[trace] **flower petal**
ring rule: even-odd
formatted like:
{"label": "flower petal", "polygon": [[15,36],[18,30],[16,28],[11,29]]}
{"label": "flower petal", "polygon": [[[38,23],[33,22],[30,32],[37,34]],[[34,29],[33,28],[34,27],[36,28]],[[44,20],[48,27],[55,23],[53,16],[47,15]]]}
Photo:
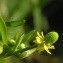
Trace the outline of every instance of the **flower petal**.
{"label": "flower petal", "polygon": [[39,53],[42,51],[44,51],[44,47],[42,43],[41,45],[38,45],[37,49]]}
{"label": "flower petal", "polygon": [[42,38],[42,37],[39,33],[38,31],[37,33],[38,37]]}
{"label": "flower petal", "polygon": [[55,47],[53,45],[48,48],[50,49],[55,49]]}
{"label": "flower petal", "polygon": [[45,44],[44,42],[44,48],[50,55],[51,53],[48,48]]}
{"label": "flower petal", "polygon": [[41,38],[37,36],[36,39],[37,43],[40,44],[42,43]]}
{"label": "flower petal", "polygon": [[41,32],[42,37],[44,38],[43,32]]}

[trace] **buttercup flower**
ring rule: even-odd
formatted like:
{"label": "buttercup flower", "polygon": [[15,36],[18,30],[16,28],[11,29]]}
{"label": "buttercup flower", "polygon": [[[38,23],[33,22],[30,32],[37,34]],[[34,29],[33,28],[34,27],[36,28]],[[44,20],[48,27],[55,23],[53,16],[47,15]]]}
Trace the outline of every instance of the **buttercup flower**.
{"label": "buttercup flower", "polygon": [[[56,48],[52,45],[53,43],[51,45],[51,42],[46,42],[44,38],[45,38],[42,31],[41,35],[40,36],[39,32],[37,32],[36,40],[32,41],[35,42],[37,45],[38,43],[37,51],[38,49],[39,53],[42,51],[46,50],[48,52],[46,53],[53,54],[48,50],[50,49],[54,49]],[[56,36],[55,40],[52,36],[53,36],[51,33],[47,34],[50,35],[51,34],[51,36],[46,36],[48,37],[50,37],[46,39],[52,38],[49,40],[57,41],[58,37],[58,34],[56,32],[52,32],[54,35],[55,38]],[[55,35],[55,34],[56,34],[57,35]]]}

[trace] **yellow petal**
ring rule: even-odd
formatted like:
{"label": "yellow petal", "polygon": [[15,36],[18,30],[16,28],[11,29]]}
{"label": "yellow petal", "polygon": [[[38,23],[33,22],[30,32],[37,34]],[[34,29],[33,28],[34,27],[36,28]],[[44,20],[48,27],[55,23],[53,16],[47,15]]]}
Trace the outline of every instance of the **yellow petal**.
{"label": "yellow petal", "polygon": [[53,45],[48,48],[50,49],[55,49],[55,47]]}
{"label": "yellow petal", "polygon": [[38,45],[37,49],[39,53],[42,51],[44,51],[44,45],[42,44],[40,45]]}
{"label": "yellow petal", "polygon": [[48,48],[51,49],[55,49],[55,47],[49,43],[48,45],[47,43]]}
{"label": "yellow petal", "polygon": [[43,39],[44,37],[43,32],[41,32]]}
{"label": "yellow petal", "polygon": [[41,38],[37,36],[36,39],[37,43],[40,44],[42,43]]}
{"label": "yellow petal", "polygon": [[37,33],[38,37],[42,38],[42,37],[39,33],[38,31]]}
{"label": "yellow petal", "polygon": [[44,48],[50,55],[51,53],[46,45],[44,43]]}

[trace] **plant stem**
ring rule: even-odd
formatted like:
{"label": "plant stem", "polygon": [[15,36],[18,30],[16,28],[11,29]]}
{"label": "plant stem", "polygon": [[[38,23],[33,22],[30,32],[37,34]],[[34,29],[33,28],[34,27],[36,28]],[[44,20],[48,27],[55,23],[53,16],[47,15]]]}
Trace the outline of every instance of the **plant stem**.
{"label": "plant stem", "polygon": [[36,44],[34,45],[29,47],[19,50],[15,51],[14,53],[10,53],[3,57],[5,57],[5,58],[9,56],[16,55],[18,53],[23,53],[25,51],[36,48],[38,45]]}
{"label": "plant stem", "polygon": [[39,45],[36,44],[34,45],[33,46],[22,49],[15,52],[12,54],[23,53],[25,51],[35,48]]}

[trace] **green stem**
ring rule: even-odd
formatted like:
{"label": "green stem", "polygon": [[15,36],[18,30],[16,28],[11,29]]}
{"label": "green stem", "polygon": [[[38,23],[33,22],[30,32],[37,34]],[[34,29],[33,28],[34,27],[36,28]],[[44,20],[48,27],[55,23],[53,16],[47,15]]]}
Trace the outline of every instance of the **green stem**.
{"label": "green stem", "polygon": [[25,48],[14,52],[15,53],[10,53],[3,57],[13,56],[11,55],[16,55],[18,53],[23,53],[25,51],[35,48],[39,45],[36,44],[30,47]]}
{"label": "green stem", "polygon": [[22,49],[15,52],[12,54],[23,53],[25,51],[35,48],[39,45],[36,44],[34,45],[33,46]]}

